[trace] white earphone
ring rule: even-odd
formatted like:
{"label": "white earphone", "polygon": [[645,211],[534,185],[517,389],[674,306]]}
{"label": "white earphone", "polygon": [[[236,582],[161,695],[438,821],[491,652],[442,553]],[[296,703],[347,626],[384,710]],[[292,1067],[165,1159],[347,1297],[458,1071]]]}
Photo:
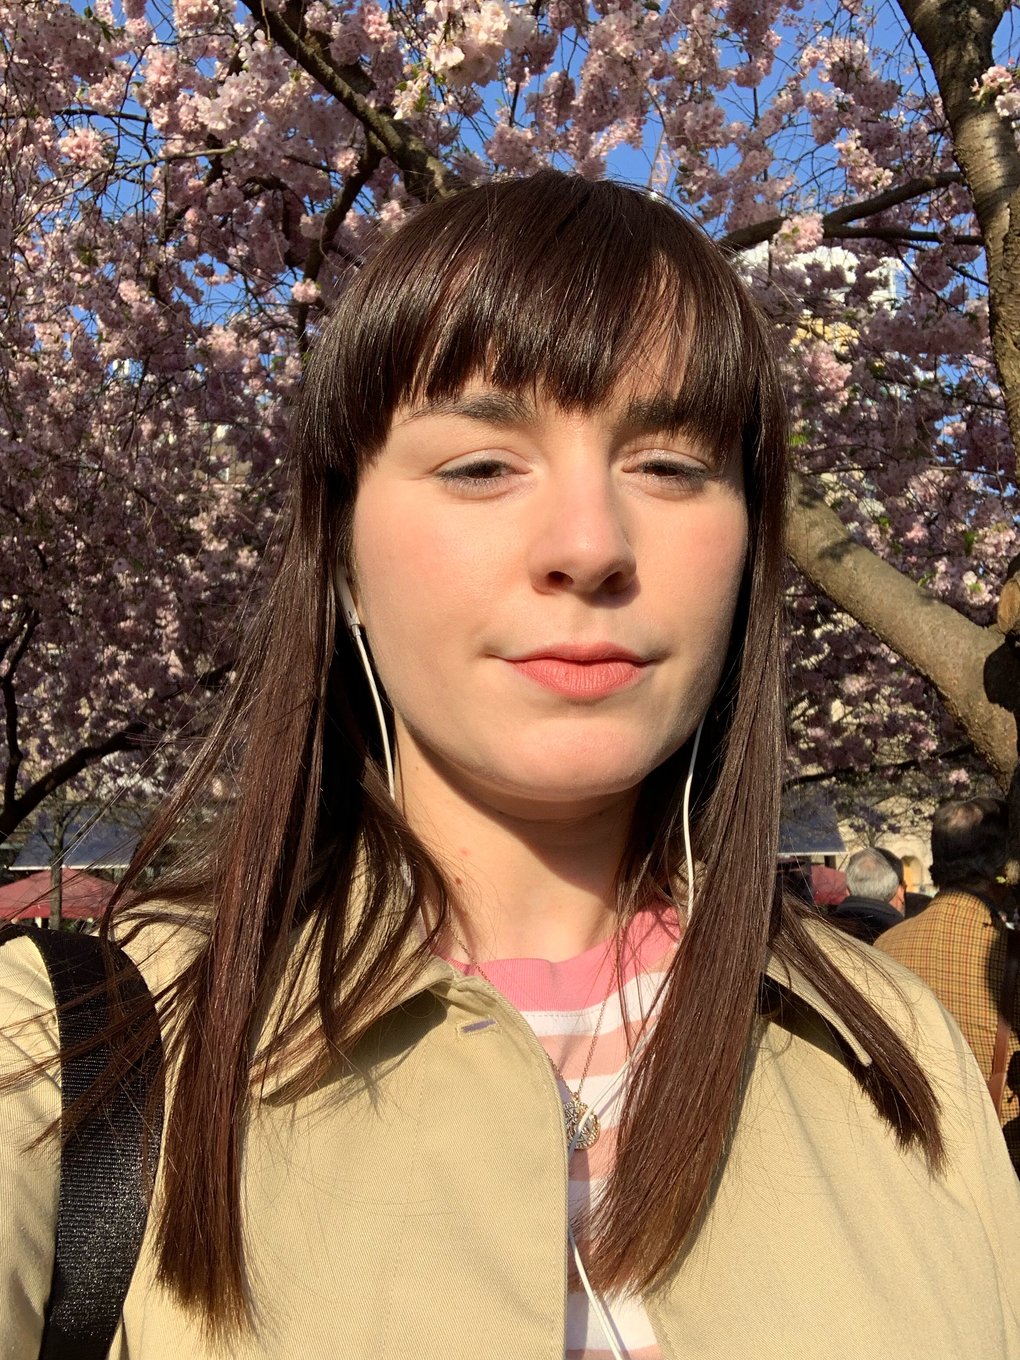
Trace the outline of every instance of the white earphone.
{"label": "white earphone", "polygon": [[388,788],[391,799],[395,800],[395,787],[394,766],[388,728],[378,688],[371,663],[365,647],[361,620],[346,572],[338,567],[335,577],[336,585],[344,617],[356,647],[372,696],[382,741]]}
{"label": "white earphone", "polygon": [[694,863],[690,831],[690,803],[695,765],[705,720],[703,716],[695,732],[683,796],[682,821],[687,872],[687,924],[692,920],[695,896]]}
{"label": "white earphone", "polygon": [[336,572],[336,583],[341,604],[347,625],[352,631],[361,629],[361,622],[357,607],[351,591],[349,581],[346,573],[341,569]]}

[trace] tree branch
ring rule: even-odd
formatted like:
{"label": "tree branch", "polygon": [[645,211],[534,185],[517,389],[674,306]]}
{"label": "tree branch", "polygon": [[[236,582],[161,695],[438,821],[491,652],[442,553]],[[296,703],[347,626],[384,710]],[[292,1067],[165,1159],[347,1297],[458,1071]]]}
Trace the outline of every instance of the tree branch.
{"label": "tree branch", "polygon": [[17,695],[15,681],[15,673],[40,623],[40,614],[31,608],[26,611],[22,634],[0,680],[0,692],[3,696],[5,712],[5,731],[7,750],[7,759],[4,777],[4,807],[14,799],[18,777],[23,758],[23,752],[20,746]]}
{"label": "tree branch", "polygon": [[985,693],[986,671],[991,658],[1001,652],[1003,639],[996,629],[981,627],[950,606],[933,598],[912,580],[868,548],[854,541],[837,515],[828,507],[820,490],[798,474],[794,475],[788,507],[787,549],[795,565],[836,604],[893,649],[935,686],[947,707],[1006,786],[1016,762],[1016,724],[1011,713],[989,701]]}
{"label": "tree branch", "polygon": [[877,760],[867,769],[851,768],[813,771],[785,779],[782,787],[789,789],[830,781],[837,783],[864,781],[877,776],[884,777],[890,772],[926,771],[932,763],[941,767],[945,762],[975,756],[973,744],[965,743],[949,749],[920,757],[915,757],[900,761],[885,762]]}
{"label": "tree branch", "polygon": [[[964,176],[958,171],[947,171],[916,177],[859,202],[836,209],[822,216],[823,236],[838,238],[840,228],[941,189],[964,182]],[[719,240],[720,246],[735,253],[766,241],[777,235],[788,218],[777,216],[728,233]]]}
{"label": "tree branch", "polygon": [[[349,69],[340,67],[330,56],[324,39],[308,30],[301,16],[296,31],[283,15],[260,0],[242,0],[246,7],[265,30],[325,91],[333,96],[364,127],[367,139],[381,155],[387,155],[400,170],[407,192],[422,201],[451,194],[462,186],[462,180],[437,157],[420,136],[390,113],[374,106],[355,86]],[[288,14],[296,18],[296,11],[290,10]]]}
{"label": "tree branch", "polygon": [[135,721],[101,742],[83,747],[53,767],[36,781],[19,798],[6,800],[0,812],[0,844],[48,797],[59,788],[87,768],[111,754],[140,746],[147,729],[145,724]]}
{"label": "tree branch", "polygon": [[344,221],[360,193],[375,173],[382,159],[382,154],[376,146],[367,146],[356,171],[348,176],[340,193],[323,213],[321,231],[311,247],[304,271],[306,279],[315,280],[327,253],[327,247]]}
{"label": "tree branch", "polygon": [[837,228],[826,234],[826,239],[838,240],[843,239],[869,239],[912,244],[948,244],[971,247],[983,247],[984,243],[983,237],[972,235],[954,235],[948,238],[937,232],[876,225],[872,227],[845,226]]}
{"label": "tree branch", "polygon": [[883,212],[928,193],[944,188],[965,183],[961,171],[940,172],[912,178],[900,185],[896,185],[856,204],[846,205],[827,214],[824,220],[833,226],[850,223]]}
{"label": "tree branch", "polygon": [[[310,249],[304,272],[305,278],[313,281],[317,278],[327,253],[328,243],[332,241],[360,193],[377,169],[382,159],[382,154],[374,144],[367,144],[357,170],[347,178],[340,193],[323,214],[320,233]],[[299,346],[303,349],[305,345],[309,307],[309,303],[303,302],[297,306],[296,320]]]}

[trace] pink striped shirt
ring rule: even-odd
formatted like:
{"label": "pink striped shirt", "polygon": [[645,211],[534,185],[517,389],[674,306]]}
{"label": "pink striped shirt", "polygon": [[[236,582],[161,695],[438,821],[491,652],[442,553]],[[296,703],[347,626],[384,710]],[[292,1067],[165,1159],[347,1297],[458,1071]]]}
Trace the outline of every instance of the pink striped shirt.
{"label": "pink striped shirt", "polygon": [[[601,1125],[600,1137],[591,1149],[576,1148],[570,1156],[569,1213],[572,1224],[582,1221],[604,1187],[614,1161],[617,1130],[627,1086],[627,1055],[654,1012],[665,970],[672,958],[681,933],[676,915],[647,910],[634,916],[621,947],[621,971],[618,979],[613,944],[600,944],[571,959],[555,963],[533,958],[487,961],[482,967],[457,959],[448,960],[464,974],[482,974],[520,1012],[559,1071],[561,1094],[565,1102],[577,1091],[605,997],[609,996],[580,1096],[584,1104],[593,1107]],[[641,1299],[631,1293],[603,1297],[616,1334],[617,1347],[628,1360],[661,1360],[661,1354]],[[568,1295],[565,1360],[613,1360],[599,1319],[594,1313],[573,1271]]]}

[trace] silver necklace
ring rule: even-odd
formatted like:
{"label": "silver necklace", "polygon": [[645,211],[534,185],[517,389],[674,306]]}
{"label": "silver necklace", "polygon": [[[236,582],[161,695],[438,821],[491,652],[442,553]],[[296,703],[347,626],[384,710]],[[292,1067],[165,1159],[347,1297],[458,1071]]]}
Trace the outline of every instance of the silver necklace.
{"label": "silver necklace", "polygon": [[[580,1079],[575,1090],[571,1091],[561,1069],[547,1053],[550,1065],[566,1089],[570,1099],[562,1103],[568,1146],[571,1150],[592,1148],[598,1140],[601,1130],[599,1119],[595,1112],[581,1100],[581,1092],[588,1074],[612,990],[606,992],[601,1006]],[[451,930],[454,939],[468,961],[494,990],[499,991],[465,943],[456,932]],[[619,930],[615,936],[616,969],[614,976],[618,977],[620,949]]]}

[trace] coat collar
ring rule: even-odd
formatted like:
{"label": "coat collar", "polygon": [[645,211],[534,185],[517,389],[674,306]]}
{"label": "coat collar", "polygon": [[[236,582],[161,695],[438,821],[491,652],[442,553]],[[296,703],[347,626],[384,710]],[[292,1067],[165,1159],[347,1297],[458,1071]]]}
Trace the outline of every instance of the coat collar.
{"label": "coat collar", "polygon": [[[871,1056],[843,1020],[804,974],[768,949],[761,973],[811,1011],[835,1033],[860,1064],[871,1065]],[[409,968],[404,984],[389,998],[382,998],[369,1023],[374,1023],[428,991],[445,1000],[467,981],[464,976],[442,958],[432,954],[418,969]],[[291,993],[292,1001],[286,1012],[293,1015],[314,998],[317,972],[308,954],[307,925],[295,932],[290,963],[276,995]],[[262,1095],[271,1097],[295,1071],[291,1063],[285,1062],[271,1070],[260,1084]],[[279,1003],[273,1002],[267,1009],[259,1026],[261,1041],[271,1036],[283,1012]],[[409,966],[413,945],[408,945],[407,955]]]}
{"label": "coat collar", "polygon": [[[844,1021],[803,973],[785,962],[769,948],[762,972],[763,978],[768,977],[813,1012],[831,1029],[837,1034],[861,1064],[870,1065],[873,1059]],[[422,974],[416,978],[413,985],[397,1005],[426,990],[443,993],[463,982],[463,976],[444,960],[433,956]]]}
{"label": "coat collar", "polygon": [[769,978],[816,1014],[841,1040],[853,1054],[857,1061],[864,1065],[870,1065],[872,1061],[870,1053],[863,1046],[844,1021],[819,992],[812,982],[800,971],[781,959],[770,949],[767,953],[763,976]]}

